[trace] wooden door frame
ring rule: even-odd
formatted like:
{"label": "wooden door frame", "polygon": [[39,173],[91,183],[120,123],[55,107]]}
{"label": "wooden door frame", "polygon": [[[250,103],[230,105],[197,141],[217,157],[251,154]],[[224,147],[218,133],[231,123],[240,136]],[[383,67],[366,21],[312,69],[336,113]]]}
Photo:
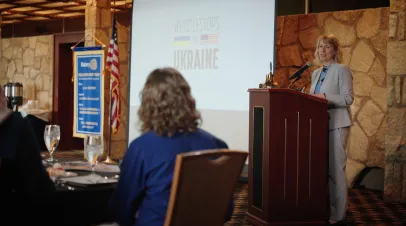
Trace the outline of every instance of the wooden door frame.
{"label": "wooden door frame", "polygon": [[69,43],[78,43],[84,38],[85,32],[71,32],[73,33],[55,34],[54,37],[54,55],[53,80],[53,84],[52,111],[52,115],[51,122],[55,124],[55,117],[57,113],[58,115],[59,109],[59,102],[58,104],[59,96],[59,46],[60,44]]}

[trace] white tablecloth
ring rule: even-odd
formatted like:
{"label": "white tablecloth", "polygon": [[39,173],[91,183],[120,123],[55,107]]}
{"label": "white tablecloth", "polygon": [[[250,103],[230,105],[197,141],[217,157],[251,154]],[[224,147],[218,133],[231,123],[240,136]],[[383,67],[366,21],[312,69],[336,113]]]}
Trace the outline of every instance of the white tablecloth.
{"label": "white tablecloth", "polygon": [[19,112],[23,115],[21,116],[25,117],[29,114],[33,115],[47,122],[51,121],[50,120],[51,112],[46,110],[38,109],[19,109]]}

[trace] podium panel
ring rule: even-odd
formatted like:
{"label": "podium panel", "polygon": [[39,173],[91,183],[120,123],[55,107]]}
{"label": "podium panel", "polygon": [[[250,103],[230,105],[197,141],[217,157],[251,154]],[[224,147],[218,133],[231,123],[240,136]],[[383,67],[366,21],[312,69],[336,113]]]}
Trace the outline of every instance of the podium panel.
{"label": "podium panel", "polygon": [[264,132],[264,107],[258,106],[254,106],[253,111],[253,145],[252,160],[253,170],[253,206],[258,209],[262,209],[263,207],[262,198],[263,200],[263,174],[262,170],[263,164],[263,154]]}
{"label": "podium panel", "polygon": [[328,186],[328,122],[327,101],[316,97],[288,89],[250,89],[250,102],[249,147],[248,210],[246,219],[254,225],[325,225],[329,219]]}

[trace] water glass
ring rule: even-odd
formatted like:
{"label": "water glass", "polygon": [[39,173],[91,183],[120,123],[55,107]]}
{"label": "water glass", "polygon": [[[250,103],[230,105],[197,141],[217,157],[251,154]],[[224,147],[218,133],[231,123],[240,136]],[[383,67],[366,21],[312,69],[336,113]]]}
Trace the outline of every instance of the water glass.
{"label": "water glass", "polygon": [[84,151],[85,157],[90,164],[92,168],[92,175],[95,175],[95,171],[94,169],[95,167],[98,163],[104,151],[103,137],[101,136],[94,136],[90,135],[92,136],[86,136],[84,140]]}
{"label": "water glass", "polygon": [[53,155],[59,143],[61,134],[60,133],[60,129],[59,125],[46,125],[44,133],[44,138],[45,144],[47,148],[50,155],[49,159],[44,160],[50,163],[57,162],[58,160],[53,158]]}

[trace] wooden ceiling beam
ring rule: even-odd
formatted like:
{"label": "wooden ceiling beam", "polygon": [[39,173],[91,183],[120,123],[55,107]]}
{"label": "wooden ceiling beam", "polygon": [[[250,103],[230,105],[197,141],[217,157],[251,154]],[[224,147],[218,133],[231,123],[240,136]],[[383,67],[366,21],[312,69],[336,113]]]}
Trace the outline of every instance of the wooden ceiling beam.
{"label": "wooden ceiling beam", "polygon": [[[86,4],[87,3],[79,0],[57,0],[53,1],[48,0],[47,2],[52,3],[62,2],[64,3],[71,2],[75,2],[76,4],[76,6],[85,6]],[[115,6],[113,5],[114,1],[115,0],[112,0],[111,3],[111,8],[122,9],[126,9],[130,8],[126,6],[130,5],[131,6],[133,4],[129,4],[128,1],[128,0],[124,2],[127,2],[123,5],[119,5]],[[74,6],[73,4],[70,6],[64,6],[63,8],[69,7],[73,7]],[[41,3],[43,5],[48,3]]]}
{"label": "wooden ceiling beam", "polygon": [[[56,9],[47,7],[44,7],[43,5],[56,2],[61,2],[59,1],[55,1],[39,2],[31,4],[27,4],[15,3],[15,1],[11,0],[7,0],[7,4],[12,4],[15,6],[11,7],[7,7],[4,11],[8,12],[10,16],[11,15],[23,15],[28,16],[24,18],[20,18],[20,20],[29,20],[30,17],[42,17],[50,19],[57,19],[62,18],[58,16],[59,12],[54,14],[41,14],[35,13],[36,11],[55,10],[59,10],[63,11],[59,13],[62,13],[67,13],[82,12],[79,10],[66,10],[63,8],[69,7],[73,7],[71,5],[62,7]],[[28,10],[30,11],[19,11],[15,10],[15,8],[19,8],[21,7],[34,7],[39,9]]]}
{"label": "wooden ceiling beam", "polygon": [[50,3],[48,1],[44,2],[38,2],[27,4],[16,3],[19,1],[17,0],[7,0],[3,1],[0,1],[0,4],[5,4],[14,5],[6,8],[14,8],[27,7],[31,7],[44,8],[40,6],[46,4]]}
{"label": "wooden ceiling beam", "polygon": [[[84,10],[67,10],[67,8],[78,6],[85,6],[86,2],[81,1],[77,0],[48,0],[44,2],[37,2],[30,4],[26,4],[18,3],[19,0],[0,0],[0,4],[8,4],[11,6],[1,9],[5,15],[23,15],[26,17],[20,18],[12,18],[8,19],[3,17],[3,21],[7,21],[20,20],[29,21],[33,17],[41,17],[49,19],[75,18],[82,16],[77,16],[61,17],[58,15],[69,13],[84,13]],[[126,0],[124,5],[111,6],[112,9],[123,10],[128,9],[132,7],[132,0]],[[54,3],[59,3],[64,3],[73,2],[76,4],[63,5],[65,6],[55,8],[51,7],[46,7],[43,5]],[[40,11],[45,11],[48,10],[59,10],[63,12],[47,14],[40,14],[35,12]],[[32,10],[24,11],[19,11],[15,9],[23,7],[32,7],[37,8]]]}
{"label": "wooden ceiling beam", "polygon": [[[8,15],[24,15],[28,17],[42,17],[50,19],[52,19],[57,18],[51,15],[42,15],[34,13],[32,12],[34,11],[29,11],[21,12],[13,10],[8,10],[6,11],[11,13]],[[27,19],[25,18],[20,18],[23,19]]]}

